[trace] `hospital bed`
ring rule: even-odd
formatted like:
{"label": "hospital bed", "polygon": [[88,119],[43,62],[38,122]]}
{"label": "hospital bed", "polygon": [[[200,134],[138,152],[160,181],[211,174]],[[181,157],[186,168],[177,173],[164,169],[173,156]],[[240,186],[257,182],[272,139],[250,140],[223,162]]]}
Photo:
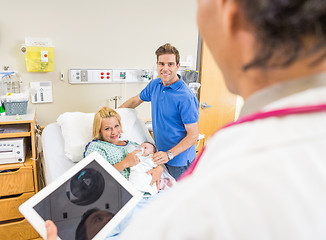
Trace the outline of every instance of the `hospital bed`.
{"label": "hospital bed", "polygon": [[[43,163],[43,167],[45,175],[45,180],[47,185],[53,181],[83,158],[82,156],[86,144],[92,140],[92,130],[94,113],[66,112],[58,117],[57,121],[46,126],[42,133],[42,144],[44,160]],[[135,109],[125,109],[115,109],[121,117],[121,123],[123,132],[121,138],[139,143],[139,144],[145,141],[154,142],[144,122],[138,117]]]}

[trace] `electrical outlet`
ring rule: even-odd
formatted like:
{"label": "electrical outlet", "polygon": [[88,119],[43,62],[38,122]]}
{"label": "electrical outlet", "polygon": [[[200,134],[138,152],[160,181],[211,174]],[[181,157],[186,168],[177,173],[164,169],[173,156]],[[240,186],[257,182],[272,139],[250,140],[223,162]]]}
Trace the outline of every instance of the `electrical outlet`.
{"label": "electrical outlet", "polygon": [[82,82],[87,82],[88,78],[87,74],[87,70],[84,70],[80,71],[80,73],[81,77],[80,75],[81,78],[80,78]]}

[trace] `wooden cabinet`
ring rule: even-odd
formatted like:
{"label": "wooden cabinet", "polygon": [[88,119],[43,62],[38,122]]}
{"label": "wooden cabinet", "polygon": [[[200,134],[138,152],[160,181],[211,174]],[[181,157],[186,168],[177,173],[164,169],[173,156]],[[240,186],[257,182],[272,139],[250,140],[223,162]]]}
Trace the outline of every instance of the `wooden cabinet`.
{"label": "wooden cabinet", "polygon": [[21,131],[4,132],[0,133],[0,139],[22,137],[26,137],[27,150],[25,162],[21,163],[0,164],[0,240],[25,239],[34,239],[40,236],[21,214],[18,209],[20,205],[32,196],[38,191],[37,171],[36,164],[35,133],[35,110],[30,110],[26,115],[22,115],[17,120],[15,116],[1,116],[0,121],[1,129],[6,129],[6,127],[12,127],[16,129],[24,129]]}

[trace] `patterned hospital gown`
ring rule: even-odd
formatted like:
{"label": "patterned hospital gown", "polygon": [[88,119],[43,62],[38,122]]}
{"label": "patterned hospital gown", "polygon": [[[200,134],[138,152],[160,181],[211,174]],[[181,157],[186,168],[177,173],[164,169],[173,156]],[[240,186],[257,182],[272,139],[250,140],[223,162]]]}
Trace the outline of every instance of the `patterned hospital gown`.
{"label": "patterned hospital gown", "polygon": [[[86,145],[84,153],[84,157],[88,156],[91,153],[95,151],[99,153],[101,155],[112,165],[114,165],[120,162],[126,157],[128,153],[127,150],[128,146],[133,145],[138,145],[137,143],[130,141],[125,141],[128,143],[124,146],[119,146],[105,141],[97,140],[93,140]],[[125,168],[121,173],[125,178],[129,180],[130,170],[129,168]]]}

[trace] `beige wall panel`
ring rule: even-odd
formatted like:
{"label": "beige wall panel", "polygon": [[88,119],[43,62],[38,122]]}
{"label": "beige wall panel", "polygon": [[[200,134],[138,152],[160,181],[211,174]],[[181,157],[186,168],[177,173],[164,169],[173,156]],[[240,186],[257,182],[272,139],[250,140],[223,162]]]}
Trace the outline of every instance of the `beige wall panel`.
{"label": "beige wall panel", "polygon": [[[54,1],[34,0],[24,1],[12,0],[4,2],[0,20],[0,69],[6,64],[20,73],[25,84],[29,85],[33,81],[51,81],[53,86],[53,103],[28,104],[37,109],[37,120],[40,125],[44,126],[54,121],[63,112],[72,111],[94,112],[104,105],[109,105],[107,99],[118,95],[123,97],[119,104],[138,93],[146,84],[110,84],[72,85],[68,83],[68,69],[73,68],[155,68],[155,49],[164,43],[169,42],[177,47],[181,54],[181,60],[185,61],[187,55],[192,55],[196,60],[197,46],[196,1],[178,0],[153,1],[149,0],[95,0],[91,1],[69,0],[58,0]],[[47,73],[31,73],[26,70],[24,57],[19,50],[24,42],[25,37],[42,37],[51,38],[55,46],[54,53],[54,71]],[[142,118],[150,118],[150,103],[137,109]],[[59,80],[59,72],[66,74],[63,82]]]}

